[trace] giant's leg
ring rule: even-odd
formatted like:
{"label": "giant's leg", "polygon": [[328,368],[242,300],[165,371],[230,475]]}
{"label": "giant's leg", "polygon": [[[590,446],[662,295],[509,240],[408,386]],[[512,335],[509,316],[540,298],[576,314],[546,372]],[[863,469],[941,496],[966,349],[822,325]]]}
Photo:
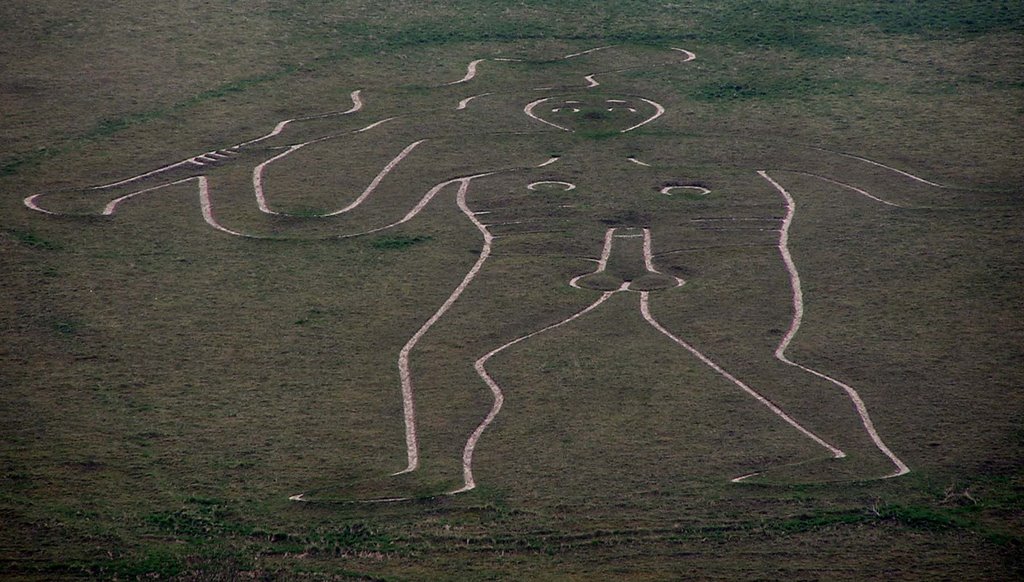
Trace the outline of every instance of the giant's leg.
{"label": "giant's leg", "polygon": [[[685,296],[695,315],[687,322],[677,304],[670,304],[665,297],[649,297],[648,311],[667,336],[694,352],[699,353],[756,392],[821,441],[826,457],[846,457],[841,463],[803,465],[783,470],[770,470],[767,475],[804,480],[860,479],[893,476],[906,472],[906,464],[884,443],[870,413],[870,400],[862,397],[851,380],[845,381],[814,366],[788,359],[784,352],[799,331],[804,301],[797,263],[789,251],[788,236],[793,217],[792,202],[784,197],[784,211],[778,219],[779,231],[751,230],[724,222],[712,235],[752,241],[774,235],[774,245],[752,243],[740,253],[715,244],[676,253],[664,259],[687,263],[707,279]],[[778,196],[777,184],[764,181]],[[696,230],[694,236],[705,236]]]}

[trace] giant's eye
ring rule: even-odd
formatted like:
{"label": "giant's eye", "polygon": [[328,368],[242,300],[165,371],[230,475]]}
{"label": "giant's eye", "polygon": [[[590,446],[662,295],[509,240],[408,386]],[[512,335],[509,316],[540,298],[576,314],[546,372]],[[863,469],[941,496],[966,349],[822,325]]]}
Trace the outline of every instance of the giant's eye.
{"label": "giant's eye", "polygon": [[566,100],[562,106],[556,107],[551,110],[554,113],[556,113],[564,110],[568,110],[573,113],[580,113],[580,108],[575,106],[580,104],[583,102],[576,100]]}
{"label": "giant's eye", "polygon": [[607,105],[608,103],[607,111],[612,112],[618,110],[626,110],[632,113],[636,113],[638,111],[635,108],[626,106],[627,101],[621,100],[610,99],[605,101]]}

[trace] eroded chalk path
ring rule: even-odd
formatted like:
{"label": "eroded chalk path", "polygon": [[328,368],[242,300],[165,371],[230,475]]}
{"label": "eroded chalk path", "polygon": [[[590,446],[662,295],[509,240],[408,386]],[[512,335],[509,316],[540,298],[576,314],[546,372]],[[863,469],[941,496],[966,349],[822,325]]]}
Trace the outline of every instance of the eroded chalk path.
{"label": "eroded chalk path", "polygon": [[[655,265],[653,259],[653,239],[650,229],[630,229],[608,228],[605,235],[600,256],[594,260],[596,266],[591,273],[574,277],[568,284],[577,289],[606,289],[594,302],[582,310],[554,324],[512,340],[487,353],[475,362],[474,368],[493,394],[492,407],[485,419],[470,436],[465,445],[462,459],[464,478],[464,485],[451,493],[463,493],[476,487],[473,472],[473,455],[481,436],[499,413],[505,400],[504,392],[498,382],[486,369],[487,362],[505,350],[552,330],[562,327],[586,315],[606,302],[612,295],[622,292],[639,292],[639,311],[644,320],[656,330],[690,353],[702,363],[746,393],[791,427],[823,448],[834,458],[846,457],[844,452],[807,428],[759,392],[727,371],[700,351],[665,328],[651,313],[649,299],[651,292],[681,287],[686,283],[680,278],[663,274]],[[632,268],[625,266],[612,276],[608,271],[614,255],[621,253],[623,245],[634,253],[638,249],[630,244],[635,239],[641,239],[639,248],[642,261]],[[622,281],[622,276],[632,277]]]}
{"label": "eroded chalk path", "polygon": [[752,397],[793,428],[820,446],[829,451],[833,458],[845,458],[845,453],[805,427],[767,398],[744,382],[735,377],[690,344],[676,336],[659,323],[650,312],[649,303],[649,292],[643,291],[640,295],[640,311],[645,320],[654,328],[690,353],[704,364]]}
{"label": "eroded chalk path", "polygon": [[[896,477],[909,473],[910,469],[883,441],[876,429],[863,400],[854,388],[821,372],[793,361],[786,356],[786,350],[798,332],[803,318],[804,310],[803,293],[799,274],[789,248],[789,231],[795,215],[796,204],[791,194],[766,172],[762,170],[757,173],[775,188],[785,200],[786,212],[780,232],[778,247],[790,279],[792,294],[793,316],[789,327],[774,353],[775,358],[784,363],[820,378],[842,389],[851,401],[863,426],[876,448],[884,454],[894,465],[894,471],[882,478]],[[856,189],[871,198],[887,204],[889,203]]]}
{"label": "eroded chalk path", "polygon": [[[846,454],[807,428],[775,404],[662,325],[650,311],[649,293],[681,287],[684,280],[663,274],[654,267],[651,230],[645,228],[636,230],[608,228],[595,272],[578,276],[569,282],[573,287],[601,292],[587,307],[553,324],[514,339],[486,353],[474,362],[474,369],[492,394],[491,408],[466,439],[462,452],[463,485],[450,493],[464,493],[477,487],[473,472],[474,453],[483,435],[501,412],[506,396],[499,383],[486,369],[490,360],[512,347],[569,324],[599,308],[616,292],[638,292],[640,314],[649,325],[754,399],[789,426],[824,449],[835,459]],[[405,468],[394,474],[409,473],[420,468],[415,389],[409,358],[425,335],[446,315],[477,277],[491,256],[495,237],[467,203],[467,194],[473,182],[496,172],[484,172],[455,177],[435,184],[398,220],[361,232],[348,232],[331,238],[349,238],[383,231],[411,221],[441,193],[450,187],[458,189],[455,196],[458,208],[482,235],[482,246],[477,260],[445,300],[402,347],[397,360],[403,410],[406,456]],[[111,217],[127,201],[170,187],[195,183],[201,214],[206,224],[221,233],[244,238],[266,238],[262,235],[223,226],[216,217],[206,173],[216,165],[230,162],[248,148],[279,136],[293,123],[358,113],[364,106],[360,90],[350,92],[351,106],[342,110],[279,121],[268,133],[235,145],[213,150],[114,182],[88,188],[98,192],[125,187],[138,187],[166,173],[188,170],[199,174],[139,189],[109,201],[101,213]],[[895,467],[889,478],[908,473],[910,468],[889,449],[878,434],[862,398],[854,388],[823,373],[789,359],[785,352],[800,328],[804,307],[799,275],[788,246],[789,232],[796,206],[791,195],[764,170],[757,173],[771,184],[785,200],[787,212],[782,225],[778,247],[792,284],[793,320],[773,356],[779,361],[833,384],[847,395],[876,448],[886,455]],[[275,163],[311,145],[350,134],[369,131],[398,118],[389,116],[354,130],[285,146],[284,150],[254,166],[250,177],[258,211],[271,215],[285,215],[271,206],[266,190],[266,174]],[[641,250],[643,275],[635,280],[622,280],[609,287],[587,286],[587,277],[608,278],[609,259],[615,250],[630,244]],[[427,141],[426,137],[394,148],[392,157],[352,202],[315,217],[334,217],[353,211],[369,199],[398,166]],[[828,177],[804,173],[889,206],[900,206],[852,185]],[[536,115],[535,109],[551,98],[539,98],[522,108],[527,117],[562,131],[573,131]],[[665,108],[654,100],[637,98],[654,109],[653,115],[619,132],[624,134],[653,122],[665,113]],[[924,184],[941,187],[935,183],[867,158],[839,153],[844,156],[889,170]],[[485,58],[470,61],[463,77],[444,86],[462,85],[474,81]],[[44,214],[61,214],[43,205],[41,193],[24,198],[25,207]],[[574,184],[556,179],[530,183],[531,190],[544,185],[574,189]],[[455,110],[466,110],[472,101],[493,94],[483,93],[461,98]],[[706,195],[708,190],[694,186],[665,187],[661,194],[670,195],[680,188]],[[598,47],[561,57],[573,59],[612,47]],[[598,87],[597,72],[585,76],[586,88]],[[683,53],[687,63],[696,57],[686,49],[671,49]],[[558,161],[557,155],[535,167],[546,167]],[[629,156],[630,163],[650,167],[648,163]],[[304,502],[302,493],[291,499]],[[757,473],[734,479],[740,481]]]}
{"label": "eroded chalk path", "polygon": [[419,450],[416,419],[414,388],[409,363],[410,354],[420,340],[451,308],[478,274],[491,254],[494,237],[480,221],[466,203],[466,194],[473,179],[491,175],[486,173],[455,180],[459,185],[457,196],[457,202],[460,209],[478,229],[483,234],[483,246],[477,260],[460,283],[433,315],[425,322],[402,348],[399,355],[398,362],[402,393],[407,455],[407,466],[394,475],[415,471],[419,466]]}
{"label": "eroded chalk path", "polygon": [[[315,217],[328,217],[337,216],[352,211],[366,201],[390,172],[418,146],[428,140],[418,140],[408,145],[388,163],[384,167],[357,198],[345,207],[335,211],[311,215]],[[310,144],[322,140],[316,140],[291,146],[288,150],[260,164],[253,170],[252,179],[254,193],[260,211],[267,214],[282,215],[287,214],[272,210],[268,205],[263,186],[263,177],[266,167],[279,160]],[[356,131],[363,132],[391,119],[386,119]]]}

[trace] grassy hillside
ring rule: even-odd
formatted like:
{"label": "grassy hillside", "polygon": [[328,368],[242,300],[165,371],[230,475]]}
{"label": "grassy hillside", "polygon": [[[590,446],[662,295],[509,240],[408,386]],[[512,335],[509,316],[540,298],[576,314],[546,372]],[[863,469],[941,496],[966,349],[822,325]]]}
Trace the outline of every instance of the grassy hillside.
{"label": "grassy hillside", "polygon": [[[0,7],[0,571],[9,579],[738,579],[1007,579],[1021,575],[1024,478],[1023,301],[1024,8],[1015,2],[557,2],[435,2],[281,1],[142,4],[9,0]],[[614,293],[580,318],[566,321],[629,278],[642,281],[642,228],[654,234],[649,308],[657,322],[846,454],[840,461],[644,320],[637,292]],[[888,480],[893,464],[872,441],[848,396],[834,384],[772,357],[793,321],[793,285],[779,246],[786,228],[788,249],[799,272],[804,314],[786,356],[857,389],[880,436],[911,472]],[[485,363],[506,401],[473,452],[476,489],[461,494],[463,446],[495,402],[473,362],[507,344]],[[419,434],[420,470],[394,477],[408,462],[398,356],[418,336],[409,353]],[[486,173],[470,182],[460,209],[456,183],[440,189],[419,214],[393,228],[347,237],[401,220],[436,184]],[[594,271],[606,236],[617,236],[608,269],[572,288],[569,280]],[[257,212],[252,175],[261,173],[271,214]],[[353,213],[320,217],[351,203],[374,182],[373,194]],[[470,273],[477,273],[446,312],[417,336]],[[178,162],[179,166],[127,184],[95,189]],[[152,186],[107,216],[107,202]],[[209,185],[210,213],[201,210],[201,184]],[[766,176],[793,195],[795,211]],[[412,500],[362,504],[393,495]]]}

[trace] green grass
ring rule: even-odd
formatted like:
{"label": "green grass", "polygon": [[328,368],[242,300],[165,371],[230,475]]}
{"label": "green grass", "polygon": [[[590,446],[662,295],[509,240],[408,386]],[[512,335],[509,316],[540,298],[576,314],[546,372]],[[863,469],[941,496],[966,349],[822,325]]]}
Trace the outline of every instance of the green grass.
{"label": "green grass", "polygon": [[136,125],[149,123],[173,115],[182,113],[203,105],[211,101],[220,100],[235,94],[244,92],[263,84],[286,78],[295,72],[295,67],[287,67],[278,72],[239,79],[207,90],[164,108],[150,110],[115,119],[102,120],[97,127],[83,135],[81,140],[89,142],[114,135]]}
{"label": "green grass", "polygon": [[14,230],[9,231],[11,237],[19,243],[34,249],[47,250],[59,250],[61,247],[59,243],[43,238],[30,231]]}
{"label": "green grass", "polygon": [[389,236],[379,237],[371,241],[371,246],[376,249],[387,250],[398,250],[405,249],[414,245],[430,241],[431,237],[427,235],[420,235],[406,236],[400,235],[398,236]]}
{"label": "green grass", "polygon": [[[271,2],[260,6],[92,3],[70,9],[54,1],[14,1],[0,5],[0,109],[0,334],[0,577],[15,579],[372,579],[376,580],[593,579],[1015,579],[1023,572],[1020,512],[1024,487],[1022,288],[1021,47],[1024,9],[1016,2],[639,2]],[[687,280],[683,289],[651,292],[651,308],[661,323],[851,454],[839,463],[825,455],[643,322],[636,294],[619,293],[583,318],[505,349],[486,365],[505,391],[506,405],[475,451],[477,491],[454,497],[436,495],[461,484],[461,447],[491,405],[491,395],[472,367],[488,351],[578,313],[598,296],[566,282],[593,269],[607,227],[653,229],[657,268]],[[115,217],[88,216],[133,188],[85,189],[266,134],[278,121],[345,109],[360,88],[366,105],[359,114],[302,121],[236,159],[207,168],[217,220],[268,240],[244,240],[213,231],[202,220],[194,181],[128,200]],[[806,313],[789,356],[858,388],[881,434],[914,471],[896,480],[865,480],[889,469],[867,441],[843,393],[771,359],[793,310],[777,243],[783,200],[754,172],[767,169],[798,201],[789,243],[803,282]],[[410,352],[422,446],[420,472],[392,477],[405,463],[397,355],[481,258],[482,235],[455,204],[455,184],[406,225],[360,237],[339,237],[399,220],[435,183],[493,170],[473,182],[466,201],[495,235],[493,253],[463,295]],[[548,85],[560,98],[644,96],[667,107],[663,118],[623,136],[623,117],[592,106],[571,134],[535,123],[521,112]],[[263,216],[252,203],[252,168],[285,147],[330,135],[265,170],[272,205],[295,216]],[[313,218],[345,206],[409,143],[425,138],[358,211],[334,218]],[[866,157],[953,187],[935,190],[831,151]],[[895,210],[799,171],[828,176],[903,204]],[[472,83],[449,86],[474,58],[521,57],[520,63],[487,60]],[[26,210],[21,200],[39,192],[45,205],[82,216],[46,216]],[[637,260],[616,257],[606,274],[611,289]],[[712,194],[658,194],[665,185],[705,186]],[[672,65],[671,46],[696,51],[694,63]],[[766,466],[765,478],[735,485],[728,478]],[[576,190],[525,187],[545,179],[575,183]],[[362,504],[351,500],[406,494],[409,502]],[[562,61],[564,55],[608,44],[616,48]],[[398,118],[364,134],[352,132],[392,115]],[[583,76],[597,73],[600,89],[584,90]],[[491,92],[457,113],[459,99]]]}
{"label": "green grass", "polygon": [[261,84],[286,78],[294,72],[294,67],[288,67],[280,71],[268,74],[236,80],[200,93],[168,106],[138,112],[116,118],[102,119],[93,127],[74,139],[71,143],[55,149],[42,148],[34,152],[19,154],[0,165],[0,175],[12,175],[24,170],[36,168],[45,161],[52,158],[89,145],[97,141],[109,138],[135,126],[140,126],[186,113],[211,101],[221,100],[231,95],[249,90]]}

